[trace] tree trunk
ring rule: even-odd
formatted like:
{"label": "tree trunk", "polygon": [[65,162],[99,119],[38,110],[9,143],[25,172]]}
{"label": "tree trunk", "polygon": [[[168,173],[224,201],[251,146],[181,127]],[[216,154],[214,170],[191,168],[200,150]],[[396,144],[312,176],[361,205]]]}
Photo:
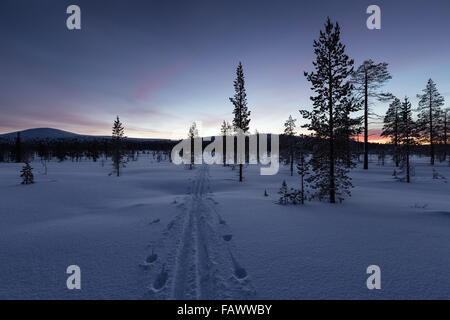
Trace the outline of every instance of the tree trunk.
{"label": "tree trunk", "polygon": [[430,126],[430,161],[431,165],[434,165],[435,161],[434,145],[433,128],[432,108],[432,100],[431,91],[430,94],[430,104],[429,108]]}
{"label": "tree trunk", "polygon": [[194,163],[194,138],[191,137],[191,150],[190,159],[191,157],[190,165],[190,169],[193,169]]}
{"label": "tree trunk", "polygon": [[242,172],[243,168],[243,164],[239,164],[239,182],[242,182],[243,181]]}
{"label": "tree trunk", "polygon": [[406,162],[407,178],[407,183],[410,183],[410,170],[409,153],[409,141],[407,145],[406,158]]}
{"label": "tree trunk", "polygon": [[290,151],[290,175],[293,176],[293,164],[294,160],[293,151],[292,145],[291,144]]}
{"label": "tree trunk", "polygon": [[[301,179],[301,203],[303,206],[304,202],[304,177],[302,172]],[[303,166],[304,169],[304,164],[302,164]]]}
{"label": "tree trunk", "polygon": [[258,165],[260,163],[259,152],[259,133],[260,132],[256,133],[257,143],[257,149],[256,147],[257,151],[256,149],[257,155],[257,161]]}
{"label": "tree trunk", "polygon": [[226,164],[226,137],[224,134],[223,139],[223,151],[222,149],[223,155],[223,165],[225,168]]}
{"label": "tree trunk", "polygon": [[329,181],[329,191],[330,203],[335,203],[335,180],[334,173],[335,169],[334,150],[334,129],[333,108],[332,93],[333,93],[331,81],[332,77],[331,70],[330,66],[329,75],[329,136],[330,134],[329,141],[329,153],[330,151],[329,159],[330,171],[329,176],[330,174]]}
{"label": "tree trunk", "polygon": [[368,81],[367,70],[365,73],[365,82],[364,93],[365,99],[364,97],[365,102],[364,111],[364,120],[365,124],[364,133],[364,169],[367,170],[368,168]]}
{"label": "tree trunk", "polygon": [[396,167],[399,167],[399,160],[398,143],[398,112],[396,107],[396,112],[395,116],[396,116],[395,122],[395,126],[394,131],[395,129],[394,136],[394,147],[395,159],[395,163]]}

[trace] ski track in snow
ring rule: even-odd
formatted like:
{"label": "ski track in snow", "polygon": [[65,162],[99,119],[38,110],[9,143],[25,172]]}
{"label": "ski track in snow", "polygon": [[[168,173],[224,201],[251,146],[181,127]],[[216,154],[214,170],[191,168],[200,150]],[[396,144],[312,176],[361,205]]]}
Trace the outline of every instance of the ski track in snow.
{"label": "ski track in snow", "polygon": [[197,175],[191,186],[190,193],[178,207],[181,212],[169,223],[158,242],[150,245],[152,250],[145,263],[140,265],[148,272],[149,290],[144,297],[152,299],[253,299],[256,295],[246,270],[239,263],[236,257],[236,248],[234,247],[231,229],[222,218],[215,207],[218,203],[214,201],[210,186],[209,169],[205,164],[197,169]]}

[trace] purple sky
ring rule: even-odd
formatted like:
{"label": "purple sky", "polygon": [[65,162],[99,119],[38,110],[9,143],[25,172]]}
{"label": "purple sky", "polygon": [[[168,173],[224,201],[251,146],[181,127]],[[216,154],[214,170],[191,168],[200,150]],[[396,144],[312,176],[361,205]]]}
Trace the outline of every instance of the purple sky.
{"label": "purple sky", "polygon": [[[52,127],[78,133],[108,135],[115,116],[120,115],[129,137],[179,138],[185,136],[190,123],[196,120],[202,135],[217,135],[222,120],[232,120],[232,106],[228,99],[233,93],[233,80],[238,62],[243,61],[250,110],[252,111],[251,131],[281,133],[284,121],[291,114],[302,123],[297,109],[311,107],[309,86],[302,72],[312,70],[312,45],[328,15],[341,24],[343,40],[351,57],[359,64],[365,59],[388,62],[393,78],[385,88],[401,98],[407,95],[416,103],[416,96],[431,76],[446,99],[450,100],[450,64],[449,57],[450,1],[367,1],[363,0],[269,1],[231,0],[185,1],[103,1],[99,0],[79,1],[48,0],[44,1],[1,0],[0,5],[0,29],[2,44],[0,52],[0,133],[38,127]],[[66,9],[69,4],[78,4],[82,11],[82,31],[70,31],[65,27]],[[382,12],[382,29],[371,31],[366,28],[366,7],[371,4],[380,5]],[[388,106],[374,103],[375,113],[384,114]],[[375,119],[371,125],[374,140],[379,125]]]}

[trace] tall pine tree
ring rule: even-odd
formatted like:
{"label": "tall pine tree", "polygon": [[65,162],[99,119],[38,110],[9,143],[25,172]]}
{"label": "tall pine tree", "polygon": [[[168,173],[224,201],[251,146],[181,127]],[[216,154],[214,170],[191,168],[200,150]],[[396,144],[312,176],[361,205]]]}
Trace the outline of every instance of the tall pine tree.
{"label": "tall pine tree", "polygon": [[290,173],[292,177],[293,175],[294,155],[294,145],[296,130],[296,123],[295,125],[296,119],[293,119],[291,115],[290,115],[288,119],[286,121],[284,125],[285,127],[284,131],[284,135],[287,137],[289,146],[289,153]]}
{"label": "tall pine tree", "polygon": [[406,96],[400,108],[399,126],[398,129],[399,133],[398,140],[401,147],[401,153],[402,167],[405,171],[405,179],[407,183],[410,183],[410,151],[411,147],[414,143],[414,139],[416,134],[416,125],[412,119],[412,111],[411,104],[408,98]]}
{"label": "tall pine tree", "polygon": [[120,168],[124,166],[124,163],[122,149],[122,143],[124,136],[124,128],[118,116],[114,122],[112,130],[112,146],[113,150],[112,157],[114,170],[116,173],[117,177],[121,176],[120,175]]}
{"label": "tall pine tree", "polygon": [[419,98],[419,105],[418,109],[419,113],[417,123],[419,132],[423,134],[427,143],[430,145],[430,162],[433,166],[435,162],[435,145],[438,141],[438,121],[441,111],[441,107],[444,103],[444,99],[438,91],[435,84],[432,79],[429,79],[425,89],[423,89],[423,93],[416,96]]}
{"label": "tall pine tree", "polygon": [[[233,114],[234,114],[233,125],[236,131],[240,131],[245,134],[249,129],[250,117],[250,112],[247,106],[247,98],[246,94],[243,67],[240,61],[236,71],[236,78],[234,81],[234,88],[235,92],[234,96],[229,98],[234,107]],[[243,166],[242,162],[239,166],[239,181],[242,182],[243,180]]]}
{"label": "tall pine tree", "polygon": [[400,112],[402,107],[401,102],[398,98],[394,98],[393,102],[391,102],[384,118],[384,123],[382,131],[381,136],[385,137],[389,137],[393,146],[393,157],[396,167],[400,166],[399,165],[399,152],[398,148],[399,140],[399,130]]}
{"label": "tall pine tree", "polygon": [[313,47],[316,58],[313,62],[316,71],[309,73],[305,72],[306,79],[312,84],[312,88],[316,94],[310,98],[313,103],[313,111],[300,110],[302,116],[311,122],[303,126],[314,132],[318,140],[311,161],[312,168],[314,173],[309,179],[312,188],[316,190],[316,196],[322,199],[327,197],[330,203],[335,203],[337,194],[341,200],[344,195],[350,195],[351,180],[347,175],[348,171],[343,163],[343,150],[338,147],[336,142],[341,128],[337,127],[336,120],[343,117],[344,108],[339,107],[350,96],[352,87],[348,79],[352,73],[354,61],[349,58],[345,51],[345,46],[340,39],[340,27],[338,23],[333,24],[328,17],[325,26],[325,30],[320,32],[319,39],[314,41]]}
{"label": "tall pine tree", "polygon": [[369,98],[374,97],[381,101],[388,100],[392,95],[378,92],[381,86],[390,79],[392,78],[387,69],[388,63],[380,63],[376,64],[371,59],[364,61],[352,75],[352,82],[355,86],[355,90],[359,93],[364,103],[364,169],[368,169],[368,151],[369,147],[368,138],[368,129],[370,113],[369,112]]}

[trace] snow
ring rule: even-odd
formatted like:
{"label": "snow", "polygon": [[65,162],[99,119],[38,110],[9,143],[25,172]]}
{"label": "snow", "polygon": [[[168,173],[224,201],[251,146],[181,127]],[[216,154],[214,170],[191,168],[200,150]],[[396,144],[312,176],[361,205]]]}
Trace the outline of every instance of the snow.
{"label": "snow", "polygon": [[[299,176],[290,177],[288,167],[282,167],[276,176],[260,176],[258,166],[245,166],[243,183],[237,182],[238,170],[220,166],[197,166],[194,170],[164,162],[155,162],[150,155],[140,155],[138,161],[129,161],[121,177],[109,176],[111,164],[84,160],[80,162],[49,162],[47,176],[38,160],[33,163],[36,184],[21,186],[19,174],[22,164],[0,163],[0,299],[291,299],[449,299],[450,279],[447,274],[450,264],[450,184],[444,179],[434,179],[427,158],[414,158],[415,174],[410,185],[392,178],[393,166],[389,160],[384,167],[372,160],[368,172],[357,167],[351,173],[355,187],[351,198],[334,205],[314,201],[301,205],[279,205],[277,193],[284,179],[290,187],[298,188]],[[368,290],[366,286],[366,268],[374,264],[381,267],[381,290]],[[81,269],[81,290],[68,290],[66,286],[66,267],[77,264]],[[450,169],[445,162],[434,167],[442,175],[450,178]],[[270,196],[264,198],[265,188]]]}

